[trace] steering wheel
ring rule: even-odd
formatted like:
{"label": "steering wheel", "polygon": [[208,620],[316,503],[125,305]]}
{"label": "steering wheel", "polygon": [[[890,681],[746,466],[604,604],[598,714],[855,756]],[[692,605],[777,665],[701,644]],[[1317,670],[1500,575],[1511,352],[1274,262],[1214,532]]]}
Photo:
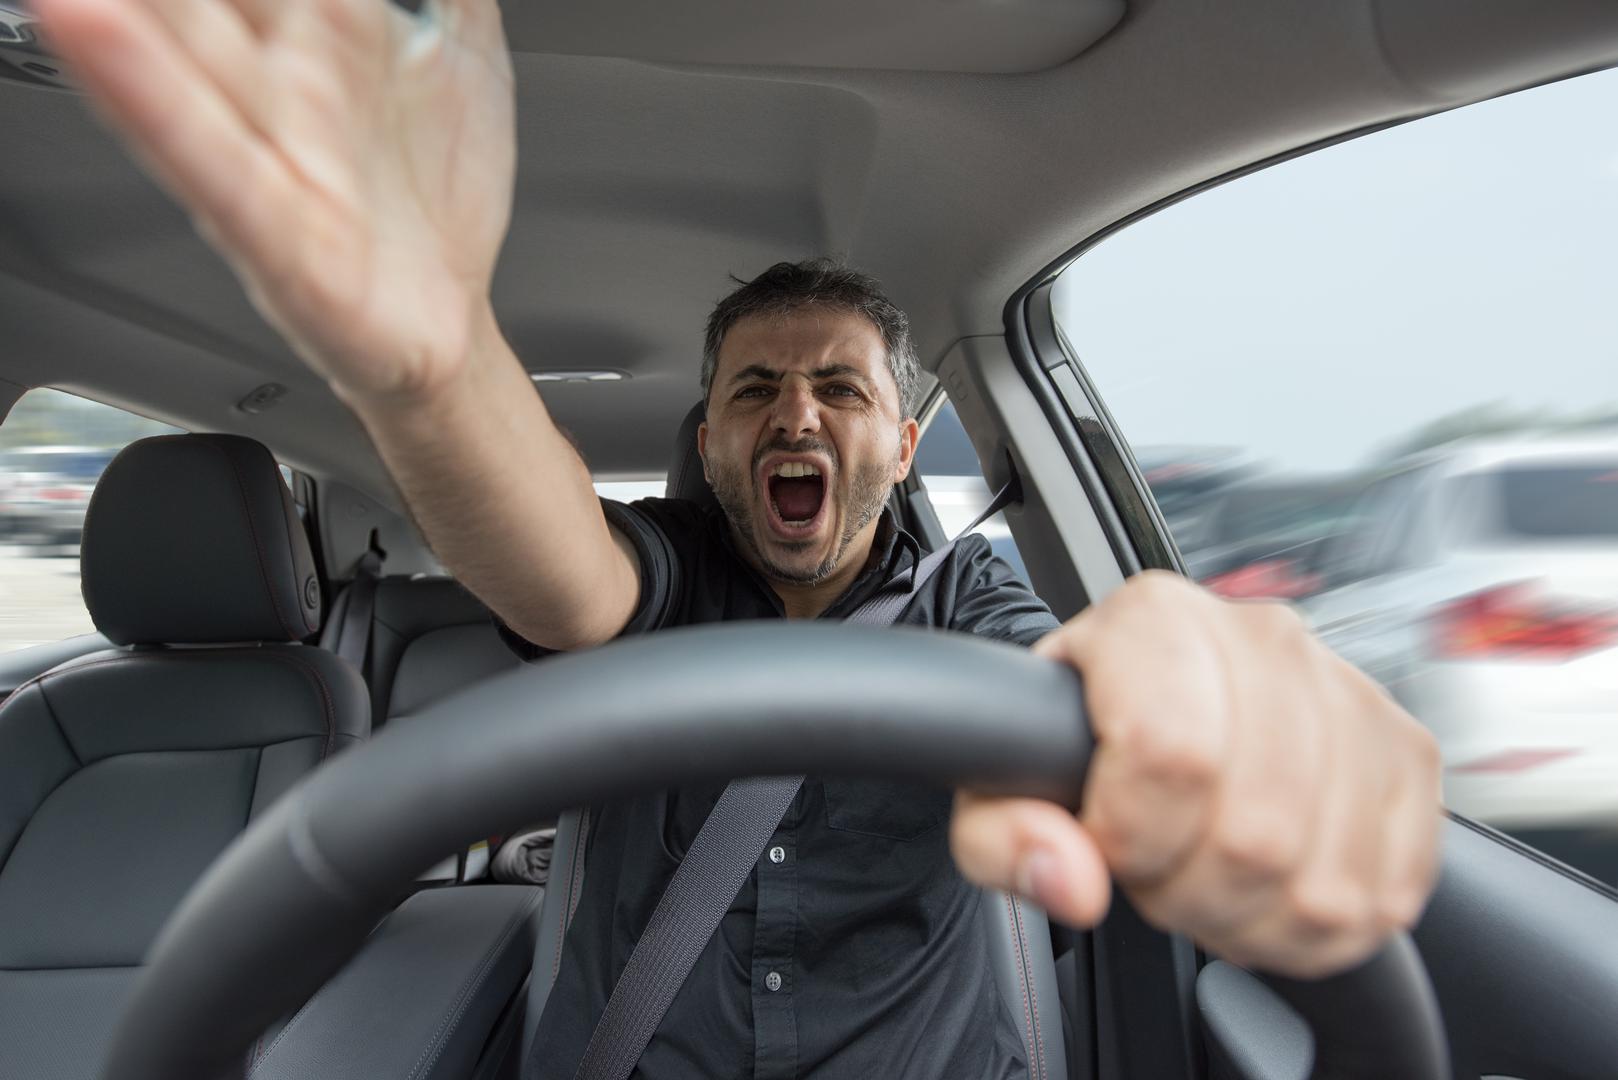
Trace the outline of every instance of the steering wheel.
{"label": "steering wheel", "polygon": [[[574,807],[692,783],[749,775],[802,773],[895,778],[1045,798],[1077,808],[1092,746],[1079,678],[1070,668],[1034,657],[1023,649],[960,635],[812,624],[730,624],[670,631],[552,660],[481,684],[341,755],[303,781],[236,840],[185,897],[158,938],[111,1040],[104,1080],[152,1080],[221,1075],[273,1021],[298,1007],[351,957],[421,869],[466,842]],[[1431,985],[1409,939],[1402,937],[1361,968],[1318,982],[1268,980],[1307,1020],[1316,1038],[1315,1076],[1446,1080],[1448,1051]],[[780,687],[804,678],[806,657],[819,675],[813,694],[781,694]]]}

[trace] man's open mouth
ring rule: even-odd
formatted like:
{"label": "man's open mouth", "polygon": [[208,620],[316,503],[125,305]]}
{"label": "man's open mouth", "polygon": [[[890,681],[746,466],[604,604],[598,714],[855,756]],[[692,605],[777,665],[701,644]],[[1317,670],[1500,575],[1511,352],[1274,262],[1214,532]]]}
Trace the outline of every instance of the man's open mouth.
{"label": "man's open mouth", "polygon": [[799,538],[814,531],[826,502],[826,478],[819,466],[804,461],[782,461],[770,467],[765,478],[771,521],[777,532],[792,538]]}

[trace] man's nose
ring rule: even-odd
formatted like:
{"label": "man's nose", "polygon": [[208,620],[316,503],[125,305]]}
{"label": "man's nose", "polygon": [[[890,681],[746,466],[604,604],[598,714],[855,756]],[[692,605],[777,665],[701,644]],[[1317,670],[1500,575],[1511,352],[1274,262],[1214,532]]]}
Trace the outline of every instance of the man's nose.
{"label": "man's nose", "polygon": [[791,439],[820,431],[819,402],[809,381],[801,377],[789,375],[784,379],[776,398],[772,421],[775,429]]}

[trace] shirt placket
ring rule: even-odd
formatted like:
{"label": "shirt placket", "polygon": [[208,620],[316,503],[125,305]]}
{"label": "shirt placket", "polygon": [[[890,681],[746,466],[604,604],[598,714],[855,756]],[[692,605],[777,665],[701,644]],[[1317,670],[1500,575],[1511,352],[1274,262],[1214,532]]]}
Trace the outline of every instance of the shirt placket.
{"label": "shirt placket", "polygon": [[757,866],[757,903],[754,926],[751,991],[755,1041],[754,1080],[790,1080],[795,1077],[798,1049],[795,1004],[797,973],[794,962],[794,941],[798,902],[796,805],[772,838]]}

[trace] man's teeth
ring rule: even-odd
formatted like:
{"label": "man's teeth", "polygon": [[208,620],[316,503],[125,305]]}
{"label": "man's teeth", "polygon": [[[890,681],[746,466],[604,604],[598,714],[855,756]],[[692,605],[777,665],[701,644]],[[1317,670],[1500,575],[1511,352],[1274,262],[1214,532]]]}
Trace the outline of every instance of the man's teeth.
{"label": "man's teeth", "polygon": [[785,462],[777,465],[771,475],[786,478],[796,478],[816,476],[821,476],[820,470],[812,464],[800,462]]}

